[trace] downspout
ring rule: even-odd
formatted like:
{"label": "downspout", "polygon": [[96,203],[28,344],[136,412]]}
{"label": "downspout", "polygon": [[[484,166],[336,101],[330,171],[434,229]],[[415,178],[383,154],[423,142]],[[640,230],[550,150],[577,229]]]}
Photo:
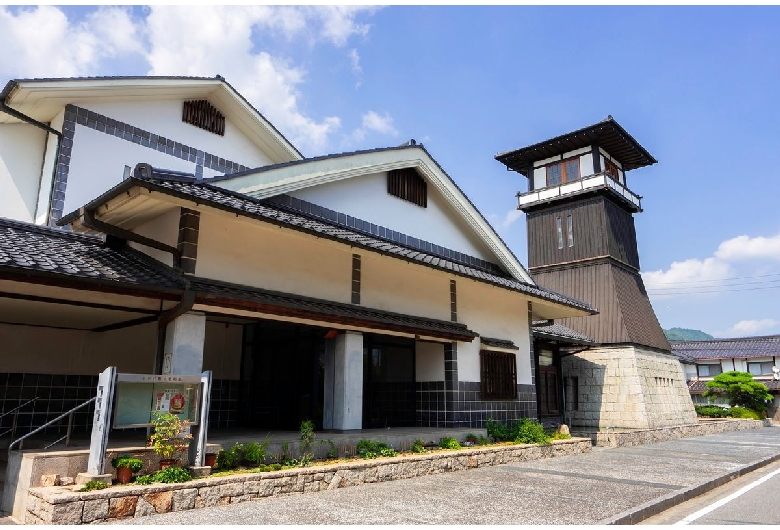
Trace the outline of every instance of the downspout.
{"label": "downspout", "polygon": [[[0,94],[0,112],[3,112],[24,122],[39,128],[57,137],[57,142],[55,154],[53,162],[49,199],[51,204],[51,197],[54,192],[55,183],[59,157],[62,145],[63,136],[62,132],[57,130],[46,124],[38,121],[18,111],[7,105],[6,101],[17,86],[16,82],[12,81],[8,83]],[[46,215],[46,225],[50,225],[50,208],[48,208]],[[45,151],[44,149],[42,167],[45,162]],[[39,185],[39,196],[40,194],[40,183]],[[34,215],[37,217],[37,210]],[[41,173],[41,182],[43,175]]]}
{"label": "downspout", "polygon": [[195,299],[195,293],[191,288],[190,280],[185,280],[185,287],[179,303],[175,306],[161,313],[158,321],[157,340],[157,346],[155,354],[154,373],[161,374],[163,367],[165,341],[167,325],[180,316],[191,310],[194,305]]}

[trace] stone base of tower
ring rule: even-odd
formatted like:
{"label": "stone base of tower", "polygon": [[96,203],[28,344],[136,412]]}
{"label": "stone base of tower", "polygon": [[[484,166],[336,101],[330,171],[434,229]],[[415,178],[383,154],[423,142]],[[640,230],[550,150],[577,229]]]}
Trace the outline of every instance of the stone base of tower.
{"label": "stone base of tower", "polygon": [[560,359],[566,392],[565,420],[571,427],[596,429],[615,428],[650,429],[695,424],[697,418],[679,361],[673,356],[636,345],[601,346]]}

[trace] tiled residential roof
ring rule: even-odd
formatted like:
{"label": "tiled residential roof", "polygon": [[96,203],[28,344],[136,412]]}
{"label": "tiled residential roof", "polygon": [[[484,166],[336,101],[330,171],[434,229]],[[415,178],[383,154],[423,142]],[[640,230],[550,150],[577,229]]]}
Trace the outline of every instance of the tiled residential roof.
{"label": "tiled residential roof", "polygon": [[[345,228],[307,214],[287,210],[266,200],[260,200],[198,181],[179,172],[162,172],[155,170],[154,175],[148,178],[131,177],[91,203],[87,207],[94,207],[105,202],[109,197],[114,196],[135,185],[211,206],[224,209],[278,225],[364,248],[431,267],[499,286],[535,297],[593,313],[597,312],[588,304],[553,291],[521,282],[507,275],[502,276],[465,265],[349,228]],[[66,224],[78,217],[79,212],[73,212],[61,219],[60,224]]]}
{"label": "tiled residential roof", "polygon": [[[380,329],[393,329],[421,334],[427,330],[432,336],[452,338],[454,340],[470,341],[478,335],[467,328],[466,325],[454,322],[407,315],[369,308],[357,305],[336,302],[222,282],[201,278],[192,278],[191,283],[192,289],[198,293],[197,298],[202,299],[200,303],[215,305],[222,305],[222,301],[242,301],[249,302],[255,310],[262,311],[265,307],[272,314],[311,319],[326,322],[338,322],[340,317],[352,325],[360,322],[367,327],[376,327]],[[232,307],[239,308],[238,304],[228,304]]]}
{"label": "tiled residential roof", "polygon": [[[689,392],[692,394],[701,394],[707,390],[706,383],[709,381],[693,380],[688,383]],[[758,379],[754,378],[754,381],[762,383],[767,386],[768,390],[773,393],[780,393],[780,381],[772,379]]]}
{"label": "tiled residential roof", "polygon": [[61,230],[0,218],[0,271],[14,275],[37,276],[43,275],[82,280],[153,290],[180,291],[185,283],[179,274],[145,254],[127,246],[117,249],[110,248],[98,237],[72,233]]}
{"label": "tiled residential roof", "polygon": [[486,337],[482,336],[480,340],[481,345],[508,349],[519,350],[519,348],[510,340],[491,338]]}
{"label": "tiled residential roof", "polygon": [[673,353],[679,356],[683,355],[695,360],[702,359],[719,359],[748,358],[780,356],[780,335],[765,336],[697,341],[671,342]]}
{"label": "tiled residential roof", "polygon": [[547,338],[560,341],[581,344],[597,344],[592,339],[569,328],[560,324],[548,324],[547,321],[534,321],[532,325],[532,330],[535,337]]}

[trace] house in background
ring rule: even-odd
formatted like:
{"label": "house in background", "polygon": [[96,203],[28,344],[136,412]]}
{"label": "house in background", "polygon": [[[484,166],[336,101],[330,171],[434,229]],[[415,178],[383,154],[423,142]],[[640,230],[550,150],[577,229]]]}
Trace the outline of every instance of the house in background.
{"label": "house in background", "polygon": [[[0,155],[1,215],[15,220],[0,220],[0,344],[4,344],[0,381],[4,410],[33,397],[39,398],[25,411],[23,428],[32,429],[94,395],[95,375],[110,365],[122,372],[185,375],[214,371],[210,426],[295,430],[302,419],[313,419],[319,428],[347,431],[369,427],[480,427],[489,419],[538,418],[532,323],[595,313],[591,305],[538,286],[477,209],[422,145],[415,144],[306,159],[222,78],[91,78],[11,81],[3,92]],[[91,412],[87,408],[74,420],[77,427],[88,430]]]}
{"label": "house in background", "polygon": [[698,405],[704,405],[710,402],[701,395],[707,390],[706,383],[719,374],[730,371],[748,372],[753,375],[755,381],[763,382],[775,397],[767,411],[767,416],[780,422],[780,339],[780,335],[697,341],[688,341],[672,342],[672,352],[680,358],[693,402]]}
{"label": "house in background", "polygon": [[[528,192],[518,194],[518,208],[527,214],[529,272],[538,285],[590,302],[599,309],[599,314],[566,318],[556,323],[595,343],[586,348],[576,345],[551,348],[540,339],[534,342],[538,357],[542,352],[553,361],[540,358],[536,363],[557,366],[557,383],[551,385],[565,400],[565,416],[573,427],[591,429],[618,427],[647,429],[697,423],[696,415],[687,391],[680,363],[670,352],[671,348],[659,324],[649,300],[641,277],[633,215],[642,211],[641,199],[627,187],[627,172],[657,163],[656,159],[610,116],[601,122],[536,144],[498,154],[496,159],[528,179]],[[558,411],[547,409],[541,415],[555,416]],[[546,381],[551,381],[556,374],[549,369]],[[546,407],[557,406],[557,400],[550,400]]]}

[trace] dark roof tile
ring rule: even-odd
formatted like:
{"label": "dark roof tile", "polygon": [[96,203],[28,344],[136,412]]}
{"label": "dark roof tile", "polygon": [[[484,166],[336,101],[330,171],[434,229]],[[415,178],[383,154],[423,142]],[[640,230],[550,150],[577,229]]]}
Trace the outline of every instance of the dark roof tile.
{"label": "dark roof tile", "polygon": [[724,339],[718,339],[702,341],[689,341],[671,342],[673,353],[679,356],[685,356],[694,360],[703,359],[721,359],[765,357],[780,356],[780,335]]}

